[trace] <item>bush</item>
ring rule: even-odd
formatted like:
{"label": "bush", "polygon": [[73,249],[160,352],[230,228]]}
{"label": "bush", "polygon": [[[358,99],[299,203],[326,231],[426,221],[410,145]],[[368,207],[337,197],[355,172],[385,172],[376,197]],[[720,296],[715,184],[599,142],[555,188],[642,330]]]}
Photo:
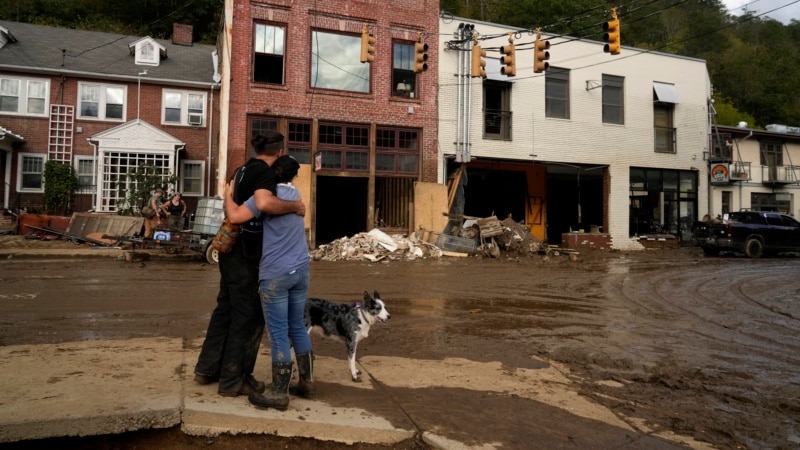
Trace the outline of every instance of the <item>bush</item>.
{"label": "bush", "polygon": [[78,186],[78,179],[72,166],[54,160],[50,160],[45,163],[44,174],[44,207],[47,214],[66,216],[72,214],[72,206],[73,196]]}

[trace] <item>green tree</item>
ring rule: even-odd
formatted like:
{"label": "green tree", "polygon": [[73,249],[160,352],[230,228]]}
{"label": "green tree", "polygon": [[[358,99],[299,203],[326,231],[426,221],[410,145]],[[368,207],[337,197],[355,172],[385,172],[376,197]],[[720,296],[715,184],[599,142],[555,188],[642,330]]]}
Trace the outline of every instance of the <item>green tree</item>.
{"label": "green tree", "polygon": [[44,172],[44,203],[45,211],[49,214],[65,216],[71,214],[73,195],[78,186],[78,179],[72,167],[61,162],[50,160],[45,163]]}

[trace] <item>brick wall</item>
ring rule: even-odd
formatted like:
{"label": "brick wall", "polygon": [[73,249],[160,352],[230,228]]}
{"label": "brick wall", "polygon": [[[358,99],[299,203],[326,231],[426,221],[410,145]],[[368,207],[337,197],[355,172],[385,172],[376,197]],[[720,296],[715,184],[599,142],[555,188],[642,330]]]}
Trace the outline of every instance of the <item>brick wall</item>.
{"label": "brick wall", "polygon": [[[336,0],[304,0],[298,1],[278,0],[267,4],[245,0],[234,0],[231,82],[230,125],[228,140],[229,172],[245,160],[247,145],[247,115],[258,114],[289,118],[415,128],[422,129],[422,181],[436,181],[437,167],[437,93],[438,3],[431,0],[354,1]],[[359,36],[365,22],[369,24],[376,39],[376,55],[370,71],[372,93],[366,94],[310,88],[311,28],[333,32],[341,32]],[[254,21],[287,26],[285,85],[272,85],[251,82],[252,38]],[[429,46],[429,70],[419,76],[419,96],[414,99],[391,99],[392,39],[416,41],[418,31],[422,31]],[[413,107],[413,114],[409,114],[409,107]]]}

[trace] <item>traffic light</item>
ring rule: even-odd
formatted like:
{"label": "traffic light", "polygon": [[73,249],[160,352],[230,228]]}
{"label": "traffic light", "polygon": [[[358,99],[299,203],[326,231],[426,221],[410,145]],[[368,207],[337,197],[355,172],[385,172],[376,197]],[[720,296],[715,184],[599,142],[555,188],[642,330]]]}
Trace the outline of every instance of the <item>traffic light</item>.
{"label": "traffic light", "polygon": [[485,69],[486,61],[482,58],[486,56],[486,51],[481,49],[480,45],[477,44],[477,37],[474,44],[472,48],[471,71],[471,77],[477,77],[486,78],[487,76]]}
{"label": "traffic light", "polygon": [[418,41],[415,45],[415,54],[414,73],[422,73],[428,69],[427,60],[428,60],[428,56],[427,52],[429,47],[428,44],[422,42],[422,33],[418,33]]}
{"label": "traffic light", "polygon": [[602,27],[604,32],[603,39],[606,43],[604,46],[604,52],[616,55],[620,53],[620,24],[615,7],[612,11],[612,20],[603,23]]}
{"label": "traffic light", "polygon": [[369,34],[368,24],[364,23],[362,31],[361,42],[361,51],[360,62],[363,63],[370,62],[370,63],[374,61],[375,47],[375,38]]}
{"label": "traffic light", "polygon": [[511,77],[516,76],[515,49],[513,41],[512,33],[509,33],[509,44],[504,46],[500,47],[500,51],[503,55],[500,60],[500,61],[503,66],[501,69],[501,74]]}
{"label": "traffic light", "polygon": [[541,73],[545,71],[550,67],[548,62],[550,55],[547,50],[550,48],[550,44],[548,40],[541,40],[541,32],[538,32],[534,45],[534,73]]}

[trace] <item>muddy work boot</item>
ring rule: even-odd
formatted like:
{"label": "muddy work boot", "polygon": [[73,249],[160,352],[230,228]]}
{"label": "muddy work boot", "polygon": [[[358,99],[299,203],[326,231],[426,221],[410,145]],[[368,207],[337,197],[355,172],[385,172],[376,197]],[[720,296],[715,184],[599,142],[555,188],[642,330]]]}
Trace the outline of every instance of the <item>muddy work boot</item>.
{"label": "muddy work boot", "polygon": [[309,398],[314,395],[313,370],[313,362],[314,358],[313,353],[310,351],[305,353],[296,355],[299,374],[299,380],[298,384],[292,384],[289,388],[289,393],[293,395]]}
{"label": "muddy work boot", "polygon": [[249,402],[258,408],[264,409],[273,408],[284,412],[288,408],[289,400],[288,390],[292,375],[292,362],[286,363],[272,363],[272,384],[263,395],[252,391],[248,397]]}

